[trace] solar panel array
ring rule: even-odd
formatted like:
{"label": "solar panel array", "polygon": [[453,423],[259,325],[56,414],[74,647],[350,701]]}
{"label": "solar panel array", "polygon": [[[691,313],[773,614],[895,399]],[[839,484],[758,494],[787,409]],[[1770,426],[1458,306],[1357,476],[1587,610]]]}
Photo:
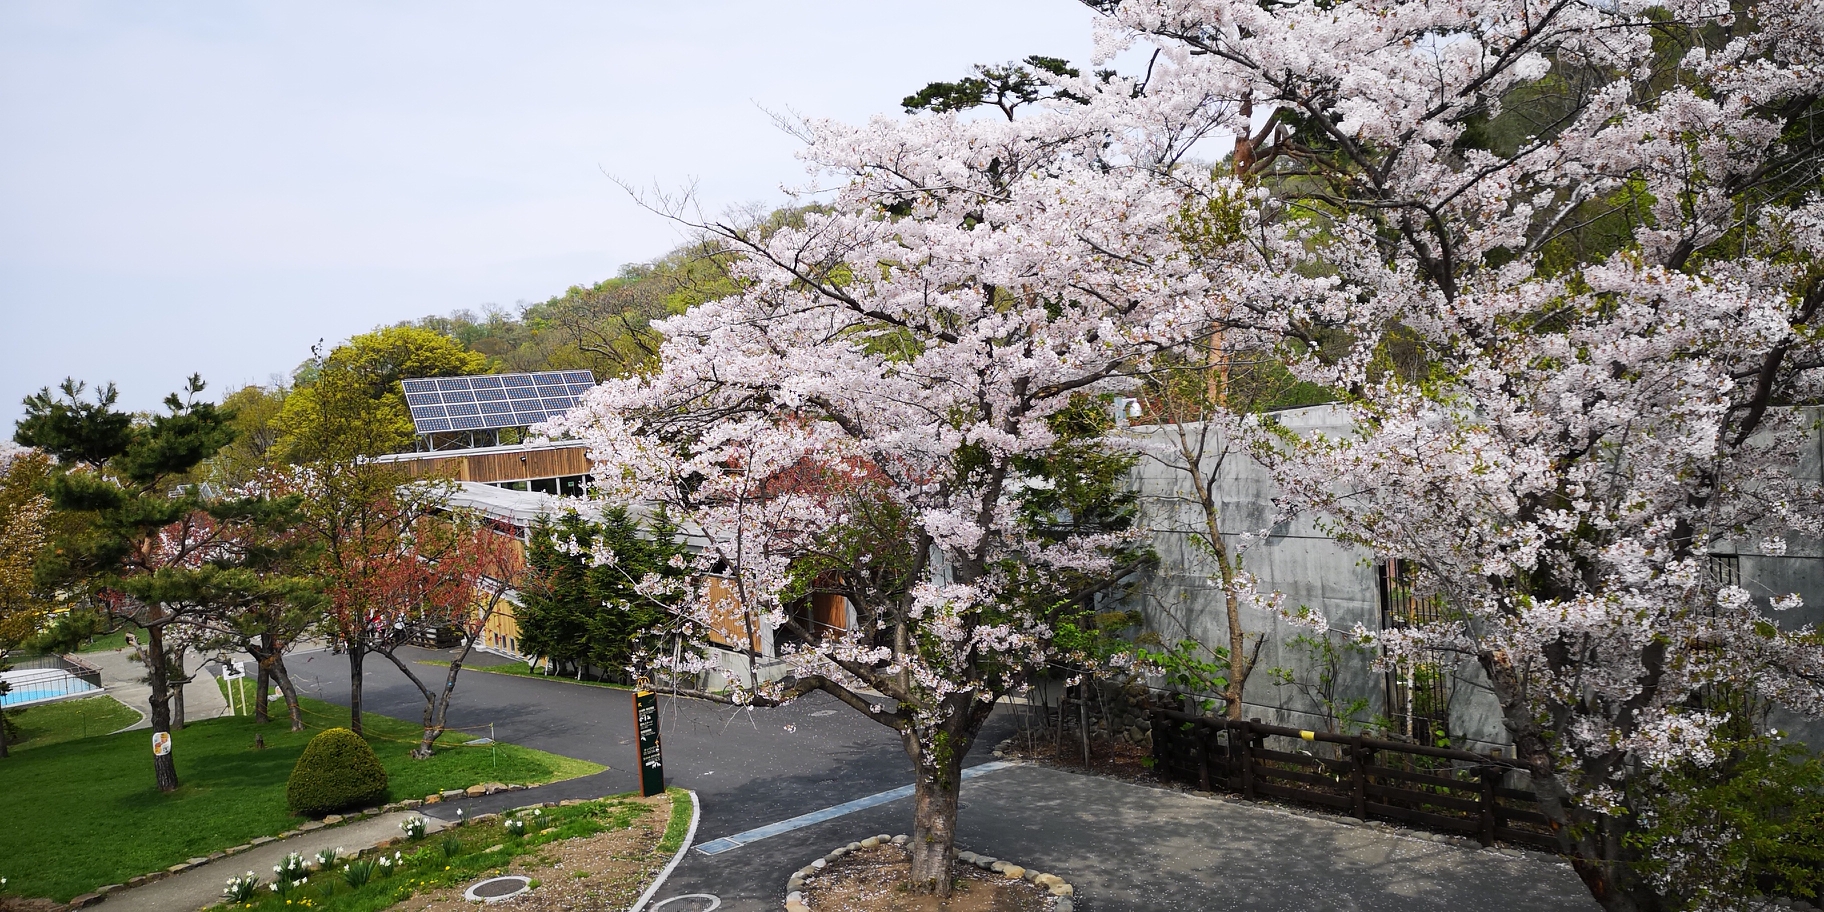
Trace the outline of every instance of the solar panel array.
{"label": "solar panel array", "polygon": [[402,386],[418,434],[520,427],[532,425],[560,415],[576,406],[580,396],[596,385],[592,373],[585,370],[558,371],[404,380]]}

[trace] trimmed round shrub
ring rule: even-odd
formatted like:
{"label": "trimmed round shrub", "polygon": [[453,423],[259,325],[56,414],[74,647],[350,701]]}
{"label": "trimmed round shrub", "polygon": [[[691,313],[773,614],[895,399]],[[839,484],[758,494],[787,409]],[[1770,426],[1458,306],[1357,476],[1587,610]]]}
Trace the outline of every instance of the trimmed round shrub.
{"label": "trimmed round shrub", "polygon": [[320,733],[309,742],[289,777],[287,789],[287,803],[293,812],[307,816],[318,817],[346,809],[384,804],[388,783],[387,774],[373,750],[363,738],[346,728],[331,728]]}

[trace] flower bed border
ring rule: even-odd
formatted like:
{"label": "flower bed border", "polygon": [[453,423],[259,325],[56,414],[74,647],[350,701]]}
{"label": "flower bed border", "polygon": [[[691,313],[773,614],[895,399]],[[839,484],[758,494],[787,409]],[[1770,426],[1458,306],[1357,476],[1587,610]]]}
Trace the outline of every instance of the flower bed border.
{"label": "flower bed border", "polygon": [[[998,858],[963,850],[957,853],[954,861],[973,865],[985,871],[1002,874],[1010,879],[1020,879],[1049,891],[1053,912],[1074,912],[1074,886],[1058,876],[1008,862]],[[802,890],[805,879],[819,873],[830,863],[860,849],[889,844],[904,847],[910,839],[904,834],[892,836],[882,834],[842,845],[794,872],[787,878],[784,905],[786,912],[812,912],[805,902]]]}
{"label": "flower bed border", "polygon": [[[153,883],[207,864],[229,858],[257,847],[304,835],[311,832],[383,814],[417,809],[449,800],[540,788],[549,783],[517,784],[487,783],[463,789],[452,789],[420,799],[408,799],[343,815],[328,815],[321,819],[307,822],[294,829],[272,836],[257,837],[244,844],[213,853],[209,856],[193,858],[165,869],[130,878],[123,884],[104,885],[89,893],[74,897],[64,908],[72,912],[104,902],[110,893]],[[546,802],[520,809],[557,806],[560,802]],[[469,822],[477,822],[499,815],[484,815]],[[391,839],[381,845],[391,845]]]}

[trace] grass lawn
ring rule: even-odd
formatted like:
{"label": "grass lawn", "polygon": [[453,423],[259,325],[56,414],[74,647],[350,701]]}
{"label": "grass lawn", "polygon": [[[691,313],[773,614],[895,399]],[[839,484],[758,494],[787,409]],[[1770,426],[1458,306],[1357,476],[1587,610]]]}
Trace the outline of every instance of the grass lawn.
{"label": "grass lawn", "polygon": [[111,733],[139,721],[140,714],[111,697],[101,696],[44,704],[8,711],[7,716],[20,727],[16,740],[9,739],[9,749],[17,751],[30,750],[69,741]]}
{"label": "grass lawn", "polygon": [[[291,733],[281,707],[275,707],[274,721],[261,725],[244,716],[201,721],[172,734],[181,789],[166,796],[153,786],[149,732],[141,731],[72,740],[24,751],[0,763],[0,872],[9,895],[44,896],[62,901],[95,888],[292,828],[304,821],[291,815],[285,805],[285,782],[309,738],[324,728],[347,725],[345,708],[304,698],[306,732]],[[465,748],[446,735],[433,758],[419,762],[408,757],[420,730],[414,724],[369,713],[363,715],[367,738],[388,771],[393,799],[420,798],[432,792],[488,782],[535,784],[599,772],[600,765],[512,745]],[[255,733],[263,735],[267,749],[253,750]]]}
{"label": "grass lawn", "polygon": [[[571,676],[551,675],[531,669],[527,662],[515,662],[489,666],[465,665],[463,671],[529,677],[572,684],[577,684],[630,691],[635,689],[628,685],[618,683],[584,680],[579,680]],[[438,661],[426,661],[418,664],[430,665],[447,668],[449,663]]]}
{"label": "grass lawn", "polygon": [[109,651],[126,647],[127,643],[126,639],[127,633],[126,628],[114,632],[97,636],[78,649],[78,653]]}
{"label": "grass lawn", "polygon": [[[306,885],[294,887],[284,896],[261,886],[247,901],[222,903],[212,909],[282,910],[303,907],[333,912],[379,912],[416,895],[469,883],[489,875],[499,875],[518,856],[533,854],[548,843],[623,829],[652,810],[628,793],[568,807],[544,809],[522,838],[511,835],[500,820],[459,827],[426,837],[420,845],[394,849],[402,855],[399,863],[359,887],[347,882],[337,871],[313,873]],[[681,844],[690,815],[690,797],[682,789],[667,789],[672,806],[664,838],[652,853],[658,857],[669,857]]]}

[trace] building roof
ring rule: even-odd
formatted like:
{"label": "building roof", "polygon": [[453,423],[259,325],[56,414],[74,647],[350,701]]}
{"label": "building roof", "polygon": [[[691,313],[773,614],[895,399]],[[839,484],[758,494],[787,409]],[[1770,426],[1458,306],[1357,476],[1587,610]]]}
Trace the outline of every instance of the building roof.
{"label": "building roof", "polygon": [[[474,482],[457,482],[448,502],[453,507],[471,510],[491,518],[523,527],[529,527],[542,519],[555,519],[573,510],[586,519],[599,519],[604,502],[529,491],[521,491]],[[700,551],[708,545],[708,538],[698,529],[687,527],[680,530],[683,541],[691,551]],[[635,504],[627,507],[630,513],[645,526],[658,517],[658,510],[650,505]]]}

